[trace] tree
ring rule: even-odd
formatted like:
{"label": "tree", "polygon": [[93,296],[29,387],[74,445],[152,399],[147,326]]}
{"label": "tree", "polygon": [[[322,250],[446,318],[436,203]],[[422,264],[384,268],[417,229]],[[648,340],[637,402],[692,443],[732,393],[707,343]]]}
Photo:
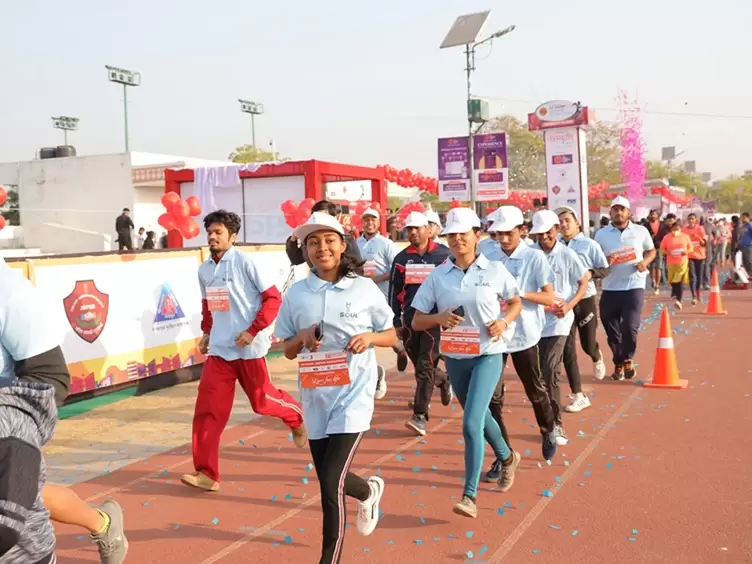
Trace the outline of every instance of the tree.
{"label": "tree", "polygon": [[266,151],[252,145],[244,145],[235,149],[228,157],[232,162],[239,163],[247,163],[278,162],[282,162],[289,161],[289,158],[281,158],[279,153],[276,152]]}
{"label": "tree", "polygon": [[[732,213],[736,214],[746,211],[752,212],[752,176],[731,176],[722,181],[719,189],[708,192],[709,199],[715,201],[717,210],[722,213]],[[742,194],[738,193],[738,188],[742,188]]]}
{"label": "tree", "polygon": [[598,122],[587,129],[588,180],[590,186],[603,182],[611,184],[621,184],[621,168],[620,129],[618,124],[613,122]]}
{"label": "tree", "polygon": [[20,225],[19,200],[18,192],[15,190],[7,190],[7,199],[4,205],[0,207],[0,215],[4,216],[8,225],[15,226]]}

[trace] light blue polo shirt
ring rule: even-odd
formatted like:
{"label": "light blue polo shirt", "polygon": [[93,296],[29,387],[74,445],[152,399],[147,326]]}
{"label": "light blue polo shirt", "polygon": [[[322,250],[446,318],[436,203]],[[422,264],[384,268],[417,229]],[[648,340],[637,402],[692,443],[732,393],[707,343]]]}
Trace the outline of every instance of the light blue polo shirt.
{"label": "light blue polo shirt", "polygon": [[[500,261],[515,279],[520,290],[523,294],[529,292],[540,292],[543,286],[554,283],[554,275],[543,252],[522,242],[521,241],[511,255],[507,255],[501,248],[489,258],[495,261]],[[523,309],[518,319],[514,336],[508,346],[508,352],[519,352],[535,346],[540,340],[545,320],[544,307],[531,302],[522,298]]]}
{"label": "light blue polo shirt", "polygon": [[[575,253],[562,243],[557,241],[549,253],[545,253],[537,243],[535,247],[543,252],[554,274],[553,290],[557,298],[567,301],[571,300],[577,292],[579,282],[587,274],[587,270]],[[552,312],[545,310],[545,322],[541,337],[569,336],[574,320],[574,311],[570,310],[563,318],[559,318]]]}
{"label": "light blue polo shirt", "polygon": [[[568,242],[561,241],[577,255],[580,261],[587,270],[599,269],[608,267],[608,263],[601,247],[592,239],[581,233],[579,233]],[[588,284],[588,288],[583,299],[595,296],[597,292],[594,280],[591,279]]]}
{"label": "light blue polo shirt", "polygon": [[[480,328],[480,355],[500,354],[506,352],[508,343],[503,339],[493,340],[487,332],[486,325],[495,320],[503,318],[499,299],[508,300],[520,295],[515,280],[501,263],[490,261],[481,253],[465,273],[450,259],[434,269],[422,284],[412,302],[412,306],[418,311],[428,314],[436,307],[441,312],[462,306],[465,312],[464,321],[460,326]],[[468,355],[441,353],[445,356],[452,358],[473,358]]]}
{"label": "light blue polo shirt", "polygon": [[0,381],[7,381],[15,379],[15,363],[50,351],[61,345],[64,333],[61,324],[56,321],[61,317],[51,312],[62,308],[62,304],[52,304],[50,300],[19,272],[9,267],[0,256]]}
{"label": "light blue polo shirt", "polygon": [[478,244],[478,252],[482,254],[487,257],[500,248],[499,244],[496,240],[489,238],[485,238],[480,240]]}
{"label": "light blue polo shirt", "polygon": [[529,247],[534,247],[536,243],[529,237],[525,237],[527,238],[521,238],[521,241]]}
{"label": "light blue polo shirt", "polygon": [[653,240],[648,230],[643,226],[634,223],[630,221],[626,228],[622,231],[610,224],[597,231],[595,240],[601,247],[607,258],[613,254],[619,254],[632,251],[635,257],[632,261],[624,263],[611,265],[607,276],[602,279],[602,290],[607,291],[627,291],[635,289],[645,289],[649,270],[641,273],[634,266],[644,258],[644,253],[655,249]]}
{"label": "light blue polo shirt", "polygon": [[261,294],[275,285],[274,270],[265,267],[251,255],[232,246],[217,263],[211,256],[199,266],[198,277],[202,298],[207,300],[207,294],[215,290],[226,292],[229,296],[229,311],[216,311],[212,313],[213,319],[208,354],[229,361],[240,359],[255,359],[265,357],[271,346],[272,326],[268,327],[257,334],[250,346],[239,348],[234,342],[238,334],[249,329],[262,305]]}
{"label": "light blue polo shirt", "polygon": [[[294,284],[286,293],[275,326],[275,336],[280,339],[289,340],[302,330],[318,324],[323,330],[323,338],[319,352],[344,350],[352,337],[361,333],[385,331],[392,328],[393,313],[385,297],[371,280],[360,276],[344,277],[335,284],[320,280],[313,271],[307,278]],[[309,438],[315,440],[325,438],[331,434],[364,432],[369,430],[374,409],[374,400],[377,381],[377,361],[375,351],[372,347],[359,355],[348,353],[348,364],[351,384],[350,385],[300,389],[305,422]]]}
{"label": "light blue polo shirt", "polygon": [[[366,261],[366,268],[372,263],[376,270],[377,275],[389,274],[391,269],[392,263],[397,253],[395,246],[391,240],[377,233],[373,238],[367,240],[362,234],[357,240],[362,259]],[[389,281],[388,279],[377,284],[379,288],[386,297],[388,295]]]}

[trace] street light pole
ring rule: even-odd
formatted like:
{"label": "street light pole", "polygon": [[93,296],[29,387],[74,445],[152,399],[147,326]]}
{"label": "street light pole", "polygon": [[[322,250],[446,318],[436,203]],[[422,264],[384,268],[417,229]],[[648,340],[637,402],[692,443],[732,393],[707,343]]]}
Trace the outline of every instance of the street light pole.
{"label": "street light pole", "polygon": [[64,143],[67,147],[68,143],[68,131],[73,131],[77,130],[79,118],[64,116],[57,117],[52,117],[53,123],[53,128],[62,130],[64,135]]}
{"label": "street light pole", "polygon": [[241,113],[251,114],[252,142],[252,146],[256,149],[255,116],[263,114],[264,110],[263,104],[253,102],[248,100],[238,99],[241,106]]}
{"label": "street light pole", "polygon": [[124,124],[125,152],[129,152],[129,134],[128,111],[127,88],[141,86],[141,77],[140,73],[126,69],[119,68],[106,65],[109,81],[123,85]]}

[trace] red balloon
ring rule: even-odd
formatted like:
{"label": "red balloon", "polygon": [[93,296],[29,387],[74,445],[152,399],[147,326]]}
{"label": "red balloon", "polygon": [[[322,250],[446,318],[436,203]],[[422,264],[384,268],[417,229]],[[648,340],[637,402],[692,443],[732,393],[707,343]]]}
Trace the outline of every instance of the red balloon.
{"label": "red balloon", "polygon": [[188,204],[191,217],[196,217],[201,215],[202,211],[201,204],[196,196],[190,196],[184,201]]}
{"label": "red balloon", "polygon": [[297,210],[298,206],[297,203],[292,200],[286,200],[281,204],[280,208],[284,215],[289,215],[294,214]]}
{"label": "red balloon", "polygon": [[177,218],[185,218],[190,217],[190,208],[187,202],[182,200],[178,200],[178,201],[174,203],[171,210],[173,215]]}
{"label": "red balloon", "polygon": [[460,207],[461,207],[461,202],[457,200],[452,200],[450,204],[450,208],[453,209]]}
{"label": "red balloon", "polygon": [[6,219],[3,217],[5,216],[0,215],[0,230],[2,230],[6,225]]}
{"label": "red balloon", "polygon": [[161,201],[164,206],[166,210],[170,211],[172,207],[175,203],[181,199],[179,195],[175,192],[169,192],[162,195]]}
{"label": "red balloon", "polygon": [[183,219],[180,223],[179,228],[180,232],[184,239],[192,239],[196,237],[200,234],[200,229],[196,221],[192,217],[188,217]]}
{"label": "red balloon", "polygon": [[6,190],[2,187],[0,187],[0,206],[4,205],[6,203],[8,194]]}
{"label": "red balloon", "polygon": [[297,227],[297,222],[295,214],[291,213],[285,213],[284,215],[286,224],[291,228],[294,229]]}
{"label": "red balloon", "polygon": [[310,209],[303,208],[299,208],[295,216],[296,220],[296,227],[304,224],[308,220],[312,213]]}
{"label": "red balloon", "polygon": [[158,224],[163,227],[166,231],[170,231],[176,229],[178,225],[178,223],[174,216],[170,213],[165,213],[160,215],[158,219]]}
{"label": "red balloon", "polygon": [[360,215],[352,215],[350,219],[351,226],[352,226],[357,229],[360,230],[362,226],[362,216]]}
{"label": "red balloon", "polygon": [[381,211],[381,209],[380,202],[376,201],[377,202],[372,202],[370,207],[375,210],[377,211]]}
{"label": "red balloon", "polygon": [[316,202],[313,198],[307,198],[303,200],[302,200],[299,205],[299,209],[307,210],[309,213],[309,217],[313,206]]}

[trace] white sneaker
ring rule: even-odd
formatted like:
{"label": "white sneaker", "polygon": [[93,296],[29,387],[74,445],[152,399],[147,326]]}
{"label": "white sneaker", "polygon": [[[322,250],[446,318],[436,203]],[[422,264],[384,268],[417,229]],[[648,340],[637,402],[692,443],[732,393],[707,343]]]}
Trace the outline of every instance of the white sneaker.
{"label": "white sneaker", "polygon": [[367,500],[359,503],[357,514],[357,520],[356,524],[358,532],[365,536],[370,535],[376,528],[379,518],[379,504],[384,491],[385,483],[379,476],[374,476],[368,479],[368,483],[371,489],[371,494]]}
{"label": "white sneaker", "polygon": [[571,404],[564,407],[564,411],[572,413],[576,413],[581,411],[592,405],[589,399],[586,395],[582,393],[575,394],[575,396]]}
{"label": "white sneaker", "polygon": [[557,425],[554,431],[554,439],[557,446],[563,446],[567,445],[569,441],[564,431],[563,427]]}
{"label": "white sneaker", "polygon": [[654,295],[657,296],[660,294],[660,289],[657,287],[655,287],[654,290]]}
{"label": "white sneaker", "polygon": [[674,305],[675,309],[680,310],[682,310],[682,303],[679,301],[677,299],[674,303]]}
{"label": "white sneaker", "polygon": [[377,383],[375,395],[375,399],[379,400],[385,397],[387,392],[386,371],[380,364],[377,368]]}
{"label": "white sneaker", "polygon": [[601,352],[601,357],[598,361],[594,362],[594,374],[595,378],[599,380],[603,380],[606,375],[606,368],[603,357]]}

